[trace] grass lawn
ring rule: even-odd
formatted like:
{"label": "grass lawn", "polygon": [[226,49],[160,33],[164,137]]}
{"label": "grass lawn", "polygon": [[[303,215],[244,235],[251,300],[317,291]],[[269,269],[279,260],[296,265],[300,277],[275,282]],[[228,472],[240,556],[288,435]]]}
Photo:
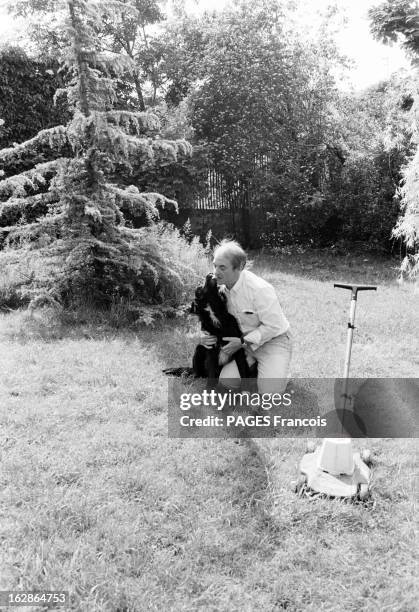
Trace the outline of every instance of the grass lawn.
{"label": "grass lawn", "polygon": [[[289,490],[305,447],[303,440],[265,440],[264,453],[257,453],[252,443],[237,445],[231,440],[179,440],[167,438],[167,381],[160,371],[165,366],[188,364],[194,347],[195,320],[173,321],[135,332],[117,332],[88,322],[72,329],[47,318],[14,313],[0,318],[0,459],[0,589],[70,590],[72,602],[67,609],[90,612],[179,611],[359,611],[412,611],[417,609],[417,548],[415,544],[416,440],[362,440],[355,446],[372,448],[375,458],[371,499],[367,504],[300,498]],[[418,295],[410,285],[397,285],[394,262],[308,254],[255,257],[254,270],[275,285],[294,333],[293,377],[339,377],[343,365],[349,292],[333,288],[333,281],[376,282],[380,290],[359,295],[352,366],[353,377],[417,377],[419,354],[417,327]]]}

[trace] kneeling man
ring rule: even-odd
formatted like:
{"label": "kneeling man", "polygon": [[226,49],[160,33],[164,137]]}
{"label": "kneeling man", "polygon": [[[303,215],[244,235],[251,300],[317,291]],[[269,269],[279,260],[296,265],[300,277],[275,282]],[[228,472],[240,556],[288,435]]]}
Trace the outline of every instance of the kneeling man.
{"label": "kneeling man", "polygon": [[[246,254],[237,242],[224,240],[214,251],[213,266],[218,285],[224,285],[227,295],[229,312],[235,316],[243,333],[243,338],[223,338],[229,342],[221,349],[231,355],[244,345],[249,364],[257,362],[258,375],[257,380],[259,393],[284,393],[287,384],[292,348],[289,324],[283,312],[275,290],[270,284],[250,271],[245,269]],[[233,360],[224,366],[220,375],[220,382],[228,387],[240,386],[240,379],[236,362]],[[201,338],[201,343],[208,349],[216,343],[215,336],[205,335]]]}

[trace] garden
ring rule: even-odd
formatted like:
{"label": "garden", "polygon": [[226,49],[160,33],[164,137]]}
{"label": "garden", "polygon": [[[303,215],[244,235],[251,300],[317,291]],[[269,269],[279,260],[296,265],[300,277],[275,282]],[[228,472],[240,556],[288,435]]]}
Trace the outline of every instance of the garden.
{"label": "garden", "polygon": [[[376,285],[378,290],[359,295],[351,368],[352,378],[417,381],[419,357],[417,269],[419,181],[417,73],[402,70],[360,91],[343,89],[338,85],[351,66],[335,41],[340,10],[331,8],[315,28],[299,21],[297,8],[279,0],[242,1],[194,14],[183,2],[163,5],[155,0],[64,0],[60,2],[18,0],[9,11],[26,26],[25,42],[0,46],[0,485],[0,591],[69,593],[64,609],[90,612],[215,611],[415,610],[417,600],[415,534],[417,443],[412,436],[356,438],[354,447],[372,451],[370,494],[364,501],[303,494],[293,487],[307,446],[302,438],[175,438],[168,432],[168,381],[163,369],[190,365],[200,331],[197,317],[188,312],[195,290],[212,268],[212,249],[223,237],[238,238],[248,251],[251,270],[274,286],[293,333],[292,381],[332,380],[343,375],[349,295],[334,288],[336,281]],[[384,43],[398,43],[414,67],[419,56],[417,3],[401,0],[373,5],[368,15],[371,34]],[[207,220],[220,201],[235,220],[222,234],[210,224],[195,232],[193,213],[212,198]],[[325,392],[316,397],[317,405],[333,407],[333,398]],[[389,396],[381,408],[401,419]],[[189,222],[179,222],[185,209],[193,212]],[[248,224],[256,212],[261,225]],[[32,603],[28,610],[49,609]]]}

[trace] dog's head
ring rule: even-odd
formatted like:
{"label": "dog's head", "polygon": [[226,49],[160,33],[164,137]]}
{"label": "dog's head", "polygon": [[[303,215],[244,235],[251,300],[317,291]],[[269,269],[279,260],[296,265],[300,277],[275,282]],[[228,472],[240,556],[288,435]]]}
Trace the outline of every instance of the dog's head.
{"label": "dog's head", "polygon": [[209,307],[216,317],[218,312],[220,314],[220,309],[225,310],[227,299],[225,292],[217,284],[215,276],[211,273],[206,276],[204,284],[196,289],[195,294],[195,298],[191,306],[190,312],[201,317],[204,311],[209,312]]}

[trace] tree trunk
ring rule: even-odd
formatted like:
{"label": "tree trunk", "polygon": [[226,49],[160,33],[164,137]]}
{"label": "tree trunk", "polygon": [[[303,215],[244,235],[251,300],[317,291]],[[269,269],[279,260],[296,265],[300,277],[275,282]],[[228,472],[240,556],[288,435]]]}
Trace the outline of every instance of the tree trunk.
{"label": "tree trunk", "polygon": [[146,111],[143,95],[139,78],[138,74],[135,70],[133,78],[136,89],[140,111]]}
{"label": "tree trunk", "polygon": [[87,72],[88,64],[81,47],[80,36],[80,23],[75,11],[74,0],[68,0],[68,4],[72,26],[74,30],[75,53],[79,74],[79,86],[80,108],[82,113],[86,118],[90,113],[90,108],[88,96],[88,77]]}

